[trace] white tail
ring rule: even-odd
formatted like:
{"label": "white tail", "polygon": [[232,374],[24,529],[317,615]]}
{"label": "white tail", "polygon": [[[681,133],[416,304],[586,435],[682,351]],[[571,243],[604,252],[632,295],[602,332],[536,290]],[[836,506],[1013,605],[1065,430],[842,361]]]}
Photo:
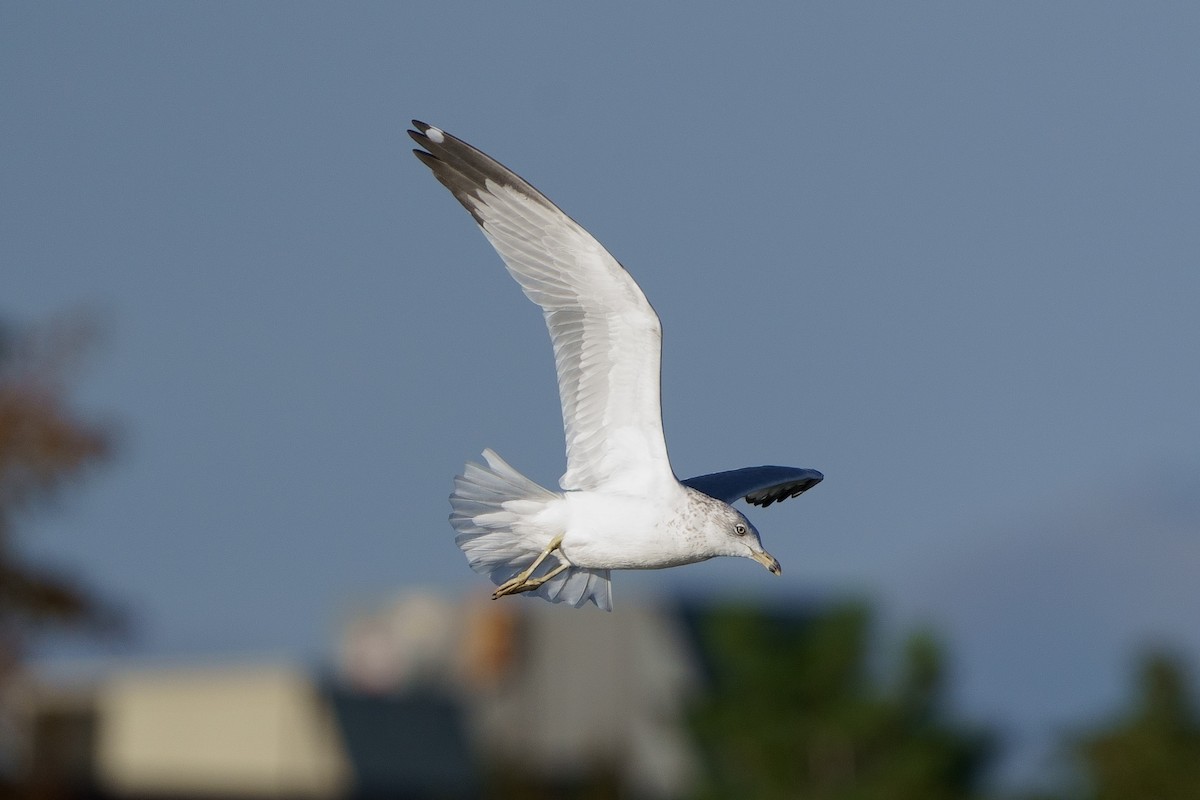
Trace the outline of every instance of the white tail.
{"label": "white tail", "polygon": [[[463,473],[455,478],[455,488],[450,497],[451,509],[450,522],[457,532],[456,541],[475,571],[488,575],[495,584],[501,585],[529,566],[547,545],[554,534],[535,527],[528,521],[547,505],[562,496],[537,484],[514,469],[489,448],[483,454],[486,466],[468,462]],[[603,610],[611,611],[610,570],[591,570],[572,566],[539,587],[534,593],[552,602],[564,602],[579,608],[590,600]],[[557,565],[557,554],[547,559],[539,573],[544,574]]]}

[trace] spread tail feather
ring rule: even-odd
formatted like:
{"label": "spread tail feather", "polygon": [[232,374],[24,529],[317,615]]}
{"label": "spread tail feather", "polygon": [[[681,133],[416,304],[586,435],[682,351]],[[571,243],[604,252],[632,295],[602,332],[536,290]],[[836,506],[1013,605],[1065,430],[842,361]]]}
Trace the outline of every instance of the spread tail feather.
{"label": "spread tail feather", "polygon": [[[455,478],[455,487],[450,499],[452,510],[450,522],[457,532],[455,540],[475,571],[488,575],[495,585],[501,585],[528,567],[546,546],[551,537],[530,523],[530,519],[560,495],[537,484],[514,469],[489,448],[482,453],[486,466],[468,462],[463,473]],[[611,594],[609,570],[587,569],[571,566],[543,584],[532,593],[552,602],[561,602],[580,607],[590,600],[602,610],[611,611]],[[544,574],[559,564],[557,552],[545,560],[537,574]]]}

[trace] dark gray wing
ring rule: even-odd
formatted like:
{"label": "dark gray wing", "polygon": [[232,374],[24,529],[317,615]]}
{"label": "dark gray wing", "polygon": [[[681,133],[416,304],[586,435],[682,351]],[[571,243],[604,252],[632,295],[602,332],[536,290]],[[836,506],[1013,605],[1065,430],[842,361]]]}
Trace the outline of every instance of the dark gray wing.
{"label": "dark gray wing", "polygon": [[757,466],[699,476],[680,481],[685,485],[727,503],[731,503],[743,498],[752,505],[767,507],[773,503],[797,496],[821,482],[824,476],[818,470],[781,466]]}

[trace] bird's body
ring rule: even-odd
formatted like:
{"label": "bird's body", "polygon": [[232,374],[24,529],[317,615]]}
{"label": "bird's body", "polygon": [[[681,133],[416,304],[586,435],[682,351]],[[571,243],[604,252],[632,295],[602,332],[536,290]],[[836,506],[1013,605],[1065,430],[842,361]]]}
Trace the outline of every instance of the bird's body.
{"label": "bird's body", "polygon": [[488,574],[499,586],[494,596],[533,591],[551,601],[611,608],[610,570],[668,568],[724,555],[750,557],[778,574],[778,562],[763,550],[756,529],[730,503],[741,497],[762,506],[803,492],[823,478],[817,471],[787,467],[754,467],[678,481],[671,468],[662,431],[659,378],[661,335],[660,320],[631,276],[595,239],[524,180],[483,153],[439,129],[414,121],[413,139],[425,149],[414,151],[473,216],[528,297],[541,307],[554,347],[567,448],[567,469],[560,480],[561,492],[551,491],[526,478],[489,450],[484,450],[484,465],[470,463],[455,481],[450,520],[472,568]]}
{"label": "bird's body", "polygon": [[[664,486],[662,491],[631,495],[600,491],[577,490],[563,493],[526,519],[526,523],[539,531],[530,539],[545,548],[556,536],[563,536],[559,549],[570,563],[581,568],[604,569],[653,569],[677,566],[705,560],[712,556],[705,546],[704,529],[692,527],[693,521],[703,518],[719,501],[676,483],[672,486]],[[681,537],[695,547],[680,548]]]}

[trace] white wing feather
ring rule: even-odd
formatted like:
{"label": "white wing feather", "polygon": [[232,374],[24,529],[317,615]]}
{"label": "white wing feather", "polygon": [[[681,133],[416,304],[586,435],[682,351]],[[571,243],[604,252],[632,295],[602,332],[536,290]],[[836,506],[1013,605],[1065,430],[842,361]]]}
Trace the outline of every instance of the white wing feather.
{"label": "white wing feather", "polygon": [[542,309],[554,349],[566,439],[567,469],[559,482],[564,490],[646,486],[647,482],[674,478],[667,455],[661,420],[660,391],[661,328],[657,315],[632,277],[589,233],[516,174],[460,140],[426,125],[413,138],[430,152],[415,151],[474,217],[526,295]]}

